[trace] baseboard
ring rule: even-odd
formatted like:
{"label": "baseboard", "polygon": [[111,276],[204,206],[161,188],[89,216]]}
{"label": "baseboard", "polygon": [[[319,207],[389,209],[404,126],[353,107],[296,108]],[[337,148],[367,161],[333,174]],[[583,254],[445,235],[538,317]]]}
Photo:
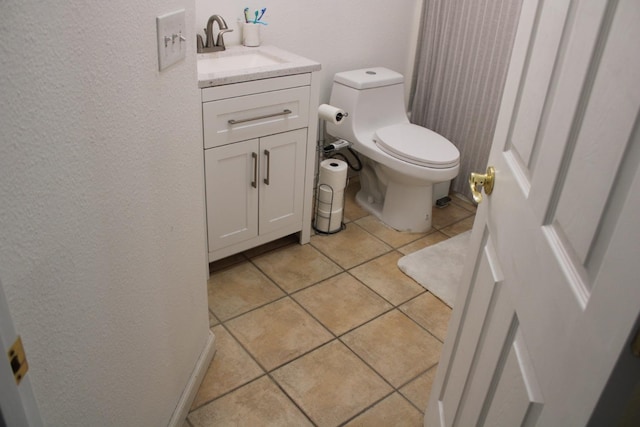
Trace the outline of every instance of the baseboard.
{"label": "baseboard", "polygon": [[215,353],[215,337],[212,331],[209,329],[209,335],[205,346],[200,356],[184,391],[168,424],[169,427],[182,427],[198,390],[202,382],[213,357]]}

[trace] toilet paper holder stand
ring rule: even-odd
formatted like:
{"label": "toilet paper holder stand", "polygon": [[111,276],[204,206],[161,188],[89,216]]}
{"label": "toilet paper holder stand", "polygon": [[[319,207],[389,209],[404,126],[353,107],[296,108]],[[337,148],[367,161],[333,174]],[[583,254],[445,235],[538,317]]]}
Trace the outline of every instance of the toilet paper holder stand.
{"label": "toilet paper holder stand", "polygon": [[[323,183],[318,185],[315,194],[315,209],[313,223],[313,228],[317,233],[328,235],[338,233],[346,228],[344,221],[344,207],[341,211],[340,224],[335,230],[331,230],[332,217],[334,204],[334,189],[328,184]],[[325,215],[320,212],[320,203],[326,204],[326,202],[321,202],[319,195],[322,189],[329,192],[331,196],[329,205],[328,215]],[[318,226],[318,220],[321,219],[326,220],[327,225],[326,230],[320,229]],[[344,191],[343,193],[342,207],[344,205]],[[347,185],[348,183],[348,177],[347,179]]]}

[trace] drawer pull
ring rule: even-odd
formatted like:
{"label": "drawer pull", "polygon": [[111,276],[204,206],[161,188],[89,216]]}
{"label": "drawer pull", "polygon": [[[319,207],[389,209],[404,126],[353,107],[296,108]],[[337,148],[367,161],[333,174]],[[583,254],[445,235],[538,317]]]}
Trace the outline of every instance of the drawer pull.
{"label": "drawer pull", "polygon": [[268,118],[275,117],[283,115],[287,115],[292,113],[292,111],[288,109],[286,109],[281,112],[269,114],[253,117],[250,118],[237,120],[233,119],[228,120],[228,124],[233,125],[247,122],[257,120]]}
{"label": "drawer pull", "polygon": [[269,185],[270,181],[270,153],[269,151],[265,149],[264,152],[264,153],[266,157],[266,178],[263,179],[264,184]]}
{"label": "drawer pull", "polygon": [[252,151],[253,167],[253,181],[252,179],[251,185],[253,188],[257,188],[257,171],[258,167],[257,162],[258,157],[257,153],[253,152]]}

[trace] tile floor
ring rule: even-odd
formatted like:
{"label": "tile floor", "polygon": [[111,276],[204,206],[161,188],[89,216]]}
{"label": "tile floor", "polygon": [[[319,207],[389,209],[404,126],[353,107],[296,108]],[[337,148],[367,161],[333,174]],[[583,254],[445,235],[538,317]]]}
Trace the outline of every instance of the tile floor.
{"label": "tile floor", "polygon": [[313,235],[310,244],[300,246],[294,236],[212,263],[208,286],[211,327],[216,337],[217,352],[198,392],[185,425],[190,427],[209,426],[420,426],[452,310],[399,270],[396,265],[399,257],[471,229],[476,207],[455,196],[448,207],[434,210],[433,229],[426,233],[401,233],[387,227],[356,205],[354,197],[359,185],[356,179],[346,190],[345,211],[346,229],[334,235]]}

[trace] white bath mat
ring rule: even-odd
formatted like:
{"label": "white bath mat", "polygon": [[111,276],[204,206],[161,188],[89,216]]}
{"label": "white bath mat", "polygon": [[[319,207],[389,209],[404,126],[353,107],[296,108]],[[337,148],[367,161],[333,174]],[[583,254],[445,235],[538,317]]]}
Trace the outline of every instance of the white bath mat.
{"label": "white bath mat", "polygon": [[405,273],[452,308],[461,278],[466,252],[471,234],[470,230],[439,243],[432,245],[398,259],[398,267]]}

